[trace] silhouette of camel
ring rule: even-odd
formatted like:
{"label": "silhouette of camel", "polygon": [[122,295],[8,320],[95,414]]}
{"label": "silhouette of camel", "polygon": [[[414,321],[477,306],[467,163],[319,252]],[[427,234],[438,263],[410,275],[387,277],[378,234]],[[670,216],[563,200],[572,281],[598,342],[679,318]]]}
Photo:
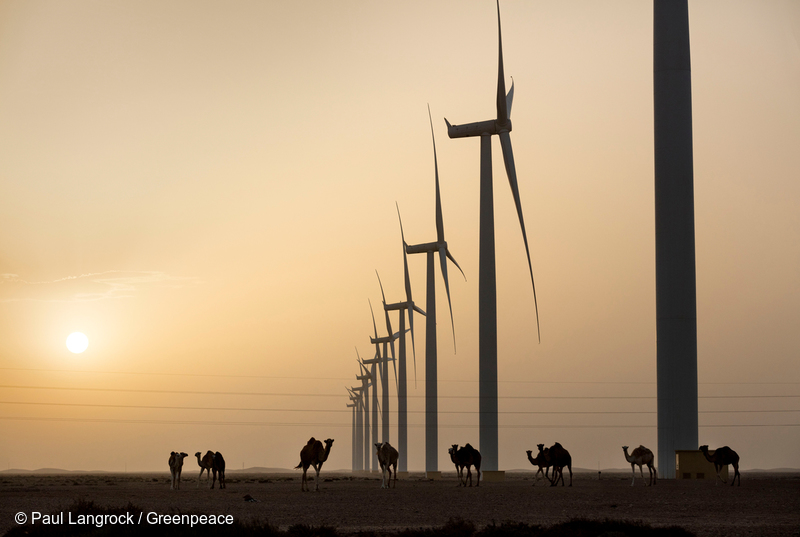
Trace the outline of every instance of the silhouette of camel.
{"label": "silhouette of camel", "polygon": [[459,481],[459,486],[463,485],[462,484],[463,466],[459,462],[457,455],[458,449],[458,444],[453,444],[451,448],[449,448],[448,452],[450,455],[451,461],[454,463],[457,474]]}
{"label": "silhouette of camel", "polygon": [[201,478],[204,471],[206,471],[207,477],[207,481],[211,479],[211,471],[213,464],[213,454],[210,450],[201,458],[201,452],[196,452],[195,456],[197,457],[198,464],[201,468],[199,477],[198,479],[197,488],[199,488]]}
{"label": "silhouette of camel", "polygon": [[572,485],[572,474],[571,465],[572,459],[569,453],[560,443],[556,442],[553,446],[550,447],[547,456],[548,461],[552,464],[554,471],[551,482],[551,486],[556,486],[559,480],[562,482],[563,487],[565,484],[563,474],[563,467],[567,465],[570,475],[570,488]]}
{"label": "silhouette of camel", "polygon": [[219,474],[219,481],[220,489],[226,488],[225,477],[225,462],[224,458],[220,452],[216,452],[213,456],[213,465],[212,469],[213,473],[213,477],[211,486],[212,490]]}
{"label": "silhouette of camel", "polygon": [[301,491],[308,491],[307,478],[307,471],[309,466],[313,466],[316,472],[315,483],[315,491],[319,491],[319,474],[323,464],[327,459],[332,445],[334,441],[333,439],[326,439],[324,448],[321,442],[312,437],[302,449],[300,454],[301,458],[301,462],[295,469],[303,467],[303,474],[301,484]]}
{"label": "silhouette of camel", "polygon": [[532,457],[532,451],[530,450],[526,451],[528,458],[532,465],[538,466],[538,470],[535,476],[535,480],[533,486],[535,486],[539,479],[539,475],[542,474],[542,479],[549,479],[548,473],[551,463],[547,460],[547,456],[549,453],[549,448],[544,448],[544,444],[537,444],[539,451],[536,458]]}
{"label": "silhouette of camel", "polygon": [[[394,466],[394,486],[396,489],[397,471],[397,465],[399,456],[398,451],[387,442],[385,443],[376,443],[377,453],[378,460],[382,471],[382,484],[381,488],[391,488],[392,472],[392,466]],[[386,480],[386,473],[388,471],[389,475],[388,484]]]}
{"label": "silhouette of camel", "polygon": [[[479,452],[468,443],[463,447],[459,449],[454,453],[457,461],[456,465],[467,469],[467,474],[464,478],[463,483],[465,487],[468,479],[469,481],[469,486],[472,487],[472,475],[470,467],[474,465],[477,473],[477,487],[480,483],[480,474],[481,456]],[[456,445],[451,449],[455,449]]]}
{"label": "silhouette of camel", "polygon": [[647,465],[650,476],[648,486],[657,484],[657,472],[653,466],[654,458],[652,451],[641,445],[639,447],[634,449],[631,455],[628,454],[628,446],[622,446],[626,460],[631,463],[632,471],[632,481],[631,486],[634,486],[635,482],[635,467],[637,464],[640,468],[640,472],[643,480],[643,465]]}
{"label": "silhouette of camel", "polygon": [[172,451],[168,461],[171,474],[171,483],[170,490],[178,490],[180,486],[180,480],[184,458],[188,456],[188,454],[183,452],[176,452]]}
{"label": "silhouette of camel", "polygon": [[[737,476],[739,481],[739,487],[741,484],[741,478],[739,470],[739,457],[737,453],[727,446],[717,448],[711,456],[708,450],[708,445],[698,447],[704,455],[706,459],[714,464],[717,476],[722,483],[727,485],[727,481],[722,479],[721,474],[722,468],[730,464],[734,467],[735,473],[731,485],[732,487],[736,482]],[[715,478],[715,486],[717,482]]]}

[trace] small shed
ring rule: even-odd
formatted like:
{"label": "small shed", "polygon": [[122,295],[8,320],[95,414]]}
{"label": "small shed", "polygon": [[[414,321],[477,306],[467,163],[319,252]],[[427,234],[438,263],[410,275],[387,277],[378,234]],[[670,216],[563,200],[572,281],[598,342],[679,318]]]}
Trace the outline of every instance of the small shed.
{"label": "small shed", "polygon": [[[676,479],[716,479],[716,471],[713,463],[709,462],[700,450],[676,450],[676,463],[675,467],[676,471]],[[728,476],[728,469],[726,465],[721,472],[721,476],[723,480],[727,480]],[[713,455],[713,451],[708,452]]]}

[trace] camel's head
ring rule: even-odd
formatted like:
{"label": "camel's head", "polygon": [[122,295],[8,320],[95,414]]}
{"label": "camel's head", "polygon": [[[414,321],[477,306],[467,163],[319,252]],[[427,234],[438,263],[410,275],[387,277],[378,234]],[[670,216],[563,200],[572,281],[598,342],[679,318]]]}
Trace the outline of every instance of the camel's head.
{"label": "camel's head", "polygon": [[704,446],[700,446],[699,449],[702,452],[708,452],[708,445],[702,445]]}
{"label": "camel's head", "polygon": [[453,444],[451,448],[447,452],[451,455],[455,454],[458,450],[458,444]]}
{"label": "camel's head", "polygon": [[532,452],[532,450],[527,450],[526,452],[529,458],[530,456],[531,458]]}
{"label": "camel's head", "polygon": [[538,448],[540,452],[544,450],[544,444],[537,444],[537,448]]}
{"label": "camel's head", "polygon": [[332,445],[334,441],[334,439],[327,438],[324,442],[326,446],[326,448],[330,448]]}
{"label": "camel's head", "polygon": [[195,453],[195,456],[199,458],[201,455],[201,451],[200,453],[199,451]]}
{"label": "camel's head", "polygon": [[627,452],[627,451],[629,447],[630,446],[622,446],[622,449]]}

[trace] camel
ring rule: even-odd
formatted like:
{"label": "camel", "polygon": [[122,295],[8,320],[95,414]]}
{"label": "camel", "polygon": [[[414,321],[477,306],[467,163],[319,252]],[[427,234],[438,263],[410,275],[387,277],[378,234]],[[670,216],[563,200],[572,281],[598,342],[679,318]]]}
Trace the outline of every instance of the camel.
{"label": "camel", "polygon": [[538,470],[535,476],[534,487],[538,481],[540,473],[541,475],[549,480],[548,474],[551,463],[546,459],[549,454],[549,448],[544,448],[544,444],[537,444],[539,451],[536,458],[532,457],[532,451],[528,450],[526,451],[528,458],[532,465],[538,466]]}
{"label": "camel", "polygon": [[460,463],[457,456],[458,448],[458,444],[453,444],[451,448],[447,451],[450,455],[451,459],[455,466],[459,480],[459,486],[462,486],[463,467]]}
{"label": "camel", "polygon": [[213,467],[212,465],[213,477],[211,487],[212,490],[219,474],[219,488],[221,489],[226,488],[225,477],[225,460],[220,452],[215,452],[213,456]]}
{"label": "camel", "polygon": [[[737,476],[739,480],[739,487],[741,484],[741,478],[739,470],[739,457],[737,453],[727,446],[720,447],[714,451],[713,455],[709,454],[708,445],[698,447],[708,461],[714,464],[717,476],[722,483],[727,485],[727,481],[722,479],[721,474],[722,468],[730,464],[734,467],[735,473],[731,485],[732,487],[736,482]],[[715,478],[715,486],[717,482]]]}
{"label": "camel", "polygon": [[201,458],[201,452],[196,452],[195,456],[197,457],[198,464],[201,468],[200,475],[198,479],[197,488],[199,488],[201,478],[204,471],[206,471],[207,477],[207,482],[211,477],[211,471],[213,464],[213,454],[210,450]]}
{"label": "camel", "polygon": [[[377,456],[382,472],[382,484],[381,488],[391,488],[392,470],[392,466],[394,466],[394,486],[396,489],[397,471],[397,465],[399,456],[398,451],[387,442],[385,443],[376,443],[375,446],[377,449]],[[387,470],[389,474],[388,485],[386,479],[386,474]]]}
{"label": "camel", "polygon": [[469,486],[472,487],[472,476],[470,467],[474,465],[477,473],[477,487],[480,483],[480,474],[481,456],[479,452],[468,443],[463,447],[459,449],[454,453],[457,461],[457,465],[467,469],[467,474],[464,478],[463,483],[465,487],[468,478],[469,480]]}
{"label": "camel", "polygon": [[303,471],[301,486],[301,491],[308,491],[307,478],[307,471],[309,466],[313,466],[316,472],[315,483],[315,491],[319,491],[319,475],[322,465],[327,459],[334,440],[330,439],[325,440],[325,447],[323,448],[322,442],[319,441],[312,437],[302,449],[300,454],[301,458],[301,462],[295,469],[302,467]]}
{"label": "camel", "polygon": [[631,455],[628,454],[628,446],[622,446],[626,460],[631,463],[632,471],[632,481],[631,486],[634,486],[635,482],[635,465],[639,466],[641,475],[643,481],[643,465],[647,465],[650,476],[647,486],[653,485],[657,484],[657,472],[653,464],[654,460],[654,456],[651,450],[641,445],[639,447],[634,449]]}
{"label": "camel", "polygon": [[176,452],[172,451],[168,462],[171,474],[171,490],[178,490],[180,486],[180,480],[184,458],[188,456],[188,454],[183,452]]}
{"label": "camel", "polygon": [[563,448],[560,443],[557,442],[549,448],[549,452],[547,456],[548,461],[552,464],[554,471],[551,481],[551,486],[557,486],[559,479],[564,487],[565,483],[563,473],[563,467],[567,465],[570,475],[570,488],[572,484],[571,456],[567,450]]}

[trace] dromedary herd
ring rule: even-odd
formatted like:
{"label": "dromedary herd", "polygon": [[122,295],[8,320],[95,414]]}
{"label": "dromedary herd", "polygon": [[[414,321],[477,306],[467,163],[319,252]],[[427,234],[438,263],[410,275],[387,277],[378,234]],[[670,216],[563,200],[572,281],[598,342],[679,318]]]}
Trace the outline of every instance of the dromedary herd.
{"label": "dromedary herd", "polygon": [[[538,469],[534,479],[534,487],[540,479],[547,479],[551,486],[557,486],[559,482],[565,487],[563,472],[565,466],[568,470],[572,487],[572,459],[570,453],[558,441],[548,448],[541,444],[537,444],[538,452],[535,458],[532,450],[526,451],[529,462]],[[334,440],[329,438],[322,443],[312,436],[300,452],[301,461],[295,468],[303,468],[301,491],[309,491],[306,472],[310,466],[315,470],[315,491],[319,491],[319,476],[323,463],[327,461]],[[476,486],[480,485],[481,454],[468,443],[461,448],[455,443],[448,451],[457,473],[460,486],[472,486],[471,466],[476,468]],[[738,454],[726,445],[710,453],[707,444],[699,448],[707,460],[714,464],[718,480],[727,483],[721,476],[722,469],[728,465],[733,465],[735,473],[731,485],[741,484]],[[632,479],[631,486],[635,486],[635,467],[639,466],[641,478],[644,482],[643,467],[647,465],[649,474],[648,486],[657,484],[657,472],[652,451],[641,444],[629,454],[627,445],[622,447],[626,461],[632,465]],[[220,489],[225,488],[225,461],[221,453],[209,451],[201,458],[201,452],[195,453],[200,470],[198,489],[204,470],[213,490],[219,474]],[[398,451],[387,442],[375,444],[376,453],[382,472],[381,488],[391,488],[393,474],[396,489]],[[176,490],[180,488],[180,481],[184,458],[189,455],[184,452],[172,451],[170,455],[171,489]],[[213,472],[213,479],[208,475]]]}

